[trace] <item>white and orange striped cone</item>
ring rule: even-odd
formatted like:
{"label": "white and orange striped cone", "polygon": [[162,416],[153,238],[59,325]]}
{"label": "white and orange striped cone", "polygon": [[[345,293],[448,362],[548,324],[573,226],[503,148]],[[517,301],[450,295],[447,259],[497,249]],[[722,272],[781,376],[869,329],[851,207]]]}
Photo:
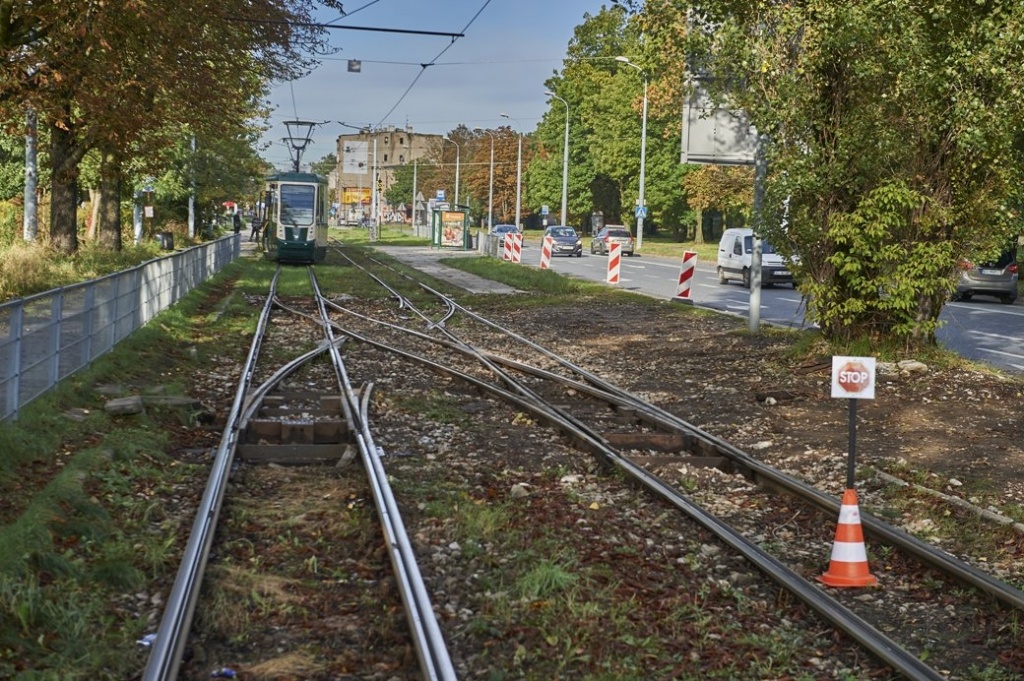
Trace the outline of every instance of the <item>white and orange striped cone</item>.
{"label": "white and orange striped cone", "polygon": [[877,579],[869,572],[856,491],[848,487],[843,495],[835,539],[832,550],[829,569],[817,579],[827,585],[835,587],[863,587],[877,585]]}

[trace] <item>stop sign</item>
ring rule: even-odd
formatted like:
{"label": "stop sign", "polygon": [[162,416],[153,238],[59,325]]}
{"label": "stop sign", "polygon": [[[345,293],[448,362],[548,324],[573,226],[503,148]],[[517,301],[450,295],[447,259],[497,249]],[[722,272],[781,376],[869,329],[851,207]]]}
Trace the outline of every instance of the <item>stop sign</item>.
{"label": "stop sign", "polygon": [[856,357],[834,356],[832,371],[832,398],[873,399],[875,390],[875,357]]}

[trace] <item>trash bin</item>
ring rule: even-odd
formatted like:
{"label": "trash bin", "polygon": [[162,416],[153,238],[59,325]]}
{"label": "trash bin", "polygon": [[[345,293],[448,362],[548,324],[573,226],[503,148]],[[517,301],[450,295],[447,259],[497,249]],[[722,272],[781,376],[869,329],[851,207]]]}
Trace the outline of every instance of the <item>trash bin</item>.
{"label": "trash bin", "polygon": [[161,250],[169,251],[174,250],[173,237],[173,232],[161,232],[157,234],[157,239]]}

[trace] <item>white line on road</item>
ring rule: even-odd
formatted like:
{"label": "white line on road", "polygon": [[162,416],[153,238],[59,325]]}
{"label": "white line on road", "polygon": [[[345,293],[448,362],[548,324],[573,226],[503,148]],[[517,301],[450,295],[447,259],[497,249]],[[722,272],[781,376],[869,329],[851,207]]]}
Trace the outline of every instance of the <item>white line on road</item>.
{"label": "white line on road", "polygon": [[970,314],[998,314],[1014,316],[1024,316],[1024,312],[1020,312],[1010,309],[999,309],[995,308],[989,309],[982,308],[962,303],[947,303],[946,307],[954,307],[961,309],[968,310]]}
{"label": "white line on road", "polygon": [[985,348],[979,348],[978,347],[979,351],[986,352],[999,355],[1017,358],[1024,360],[1024,355],[1020,354],[996,350]]}

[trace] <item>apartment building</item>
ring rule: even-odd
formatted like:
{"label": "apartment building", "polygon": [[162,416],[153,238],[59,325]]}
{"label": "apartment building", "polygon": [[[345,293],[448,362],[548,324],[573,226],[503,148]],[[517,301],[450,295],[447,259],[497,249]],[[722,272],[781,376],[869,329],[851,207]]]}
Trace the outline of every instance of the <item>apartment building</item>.
{"label": "apartment building", "polygon": [[378,190],[384,192],[393,185],[395,168],[424,158],[440,143],[441,135],[415,133],[409,125],[404,128],[388,126],[382,128],[341,135],[337,138],[337,156],[338,160],[337,189],[341,207],[341,220],[349,224],[359,224],[370,217],[373,183],[378,182]]}

